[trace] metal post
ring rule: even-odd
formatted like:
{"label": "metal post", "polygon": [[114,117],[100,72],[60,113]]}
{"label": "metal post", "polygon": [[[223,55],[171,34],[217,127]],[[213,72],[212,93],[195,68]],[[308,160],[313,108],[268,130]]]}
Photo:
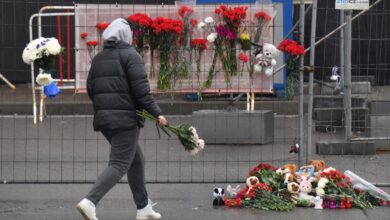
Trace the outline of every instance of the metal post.
{"label": "metal post", "polygon": [[[306,162],[307,164],[310,157],[311,157],[312,139],[312,127],[313,121],[312,123],[313,107],[313,93],[314,73],[314,69],[311,70],[309,74],[309,90],[308,111],[308,126],[307,143]],[[310,66],[314,66],[315,64],[315,49],[316,33],[317,11],[317,0],[312,0],[312,11],[311,32],[311,39],[310,44],[312,49],[310,51]]]}
{"label": "metal post", "polygon": [[345,35],[346,39],[345,46],[345,89],[344,87],[345,93],[345,138],[346,140],[350,140],[352,133],[351,127],[352,123],[351,104],[351,54],[352,50],[351,46],[352,40],[352,12],[353,11],[350,10],[346,11],[346,24]]}
{"label": "metal post", "polygon": [[[304,71],[303,69],[304,65],[304,56],[302,56],[301,61],[300,67],[299,82],[300,82],[299,87],[299,147],[300,145],[298,156],[298,167],[302,166],[301,165],[301,153],[303,148],[304,130],[304,116],[303,112],[304,108],[304,96],[303,92],[304,82],[304,75],[303,77]],[[301,44],[304,45],[304,39],[305,27],[304,29],[305,23],[305,2],[304,0],[300,0],[300,22],[299,26],[300,38]]]}
{"label": "metal post", "polygon": [[[345,70],[345,30],[343,27],[340,31],[340,49],[339,53],[340,57],[340,69],[339,67],[340,73],[340,83],[342,91],[344,94]],[[344,24],[345,22],[345,14],[344,10],[340,10],[340,25]]]}
{"label": "metal post", "polygon": [[[38,22],[39,24],[39,19],[44,16],[44,17],[49,16],[67,16],[74,15],[74,11],[73,13],[56,13],[38,14],[40,13],[34,14],[32,15],[29,20],[29,37],[30,43],[33,39],[33,22],[34,18],[39,17]],[[37,122],[37,111],[36,94],[35,77],[34,70],[34,66],[35,65],[31,64],[31,82],[32,92],[33,112],[33,120],[35,125]],[[41,34],[41,28],[39,25],[38,32],[39,37]]]}

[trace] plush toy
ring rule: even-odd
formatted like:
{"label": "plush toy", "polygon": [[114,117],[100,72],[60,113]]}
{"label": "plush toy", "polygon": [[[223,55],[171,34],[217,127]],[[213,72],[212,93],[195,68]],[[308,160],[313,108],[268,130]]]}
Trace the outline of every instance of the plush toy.
{"label": "plush toy", "polygon": [[270,77],[271,76],[273,75],[274,67],[276,63],[275,57],[279,55],[279,51],[274,45],[270,44],[264,44],[264,45],[261,52],[257,55],[256,56],[255,64],[254,65],[254,69],[255,73],[259,73],[264,72],[266,76]]}
{"label": "plush toy", "polygon": [[297,168],[295,164],[287,164],[277,170],[276,172],[283,175],[284,177],[284,184],[288,184],[289,182],[293,182],[295,178],[294,172],[295,174],[296,168]]}
{"label": "plush toy", "polygon": [[251,176],[247,178],[246,181],[247,186],[249,189],[258,183],[259,183],[259,179],[255,176]]}
{"label": "plush toy", "polygon": [[213,199],[214,197],[213,204],[215,206],[221,206],[225,205],[224,201],[224,197],[225,195],[224,190],[223,188],[219,188],[215,187],[213,191]]}
{"label": "plush toy", "polygon": [[311,160],[308,162],[308,166],[309,165],[315,166],[314,167],[315,172],[321,171],[325,169],[326,165],[326,163],[322,160]]}
{"label": "plush toy", "polygon": [[231,199],[235,199],[237,195],[237,194],[240,190],[240,185],[238,185],[234,188],[231,187],[231,185],[228,185],[226,189],[226,190],[228,194]]}
{"label": "plush toy", "polygon": [[259,179],[255,176],[250,176],[246,179],[247,189],[246,194],[247,194],[251,191],[252,187],[259,183]]}
{"label": "plush toy", "polygon": [[290,182],[287,184],[287,188],[290,193],[294,194],[298,194],[299,192],[299,185],[295,182]]}
{"label": "plush toy", "polygon": [[299,185],[299,197],[298,197],[300,201],[306,201],[310,204],[308,205],[314,205],[315,197],[308,194],[312,192],[312,186],[311,182],[314,179],[305,175],[303,175],[298,179]]}

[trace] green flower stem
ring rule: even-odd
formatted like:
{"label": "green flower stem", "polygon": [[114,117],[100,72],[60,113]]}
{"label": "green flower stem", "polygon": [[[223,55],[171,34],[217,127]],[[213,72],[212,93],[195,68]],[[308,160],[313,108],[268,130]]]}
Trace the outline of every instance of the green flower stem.
{"label": "green flower stem", "polygon": [[165,46],[160,49],[160,64],[159,77],[157,85],[158,89],[163,90],[170,88],[170,71],[171,69],[169,57],[169,48],[164,48],[167,46]]}
{"label": "green flower stem", "polygon": [[210,88],[212,84],[212,81],[215,75],[215,69],[219,52],[220,49],[218,48],[220,47],[218,42],[216,40],[215,45],[213,59],[210,69],[209,68],[207,79],[205,83],[204,82],[204,87],[206,88]]}

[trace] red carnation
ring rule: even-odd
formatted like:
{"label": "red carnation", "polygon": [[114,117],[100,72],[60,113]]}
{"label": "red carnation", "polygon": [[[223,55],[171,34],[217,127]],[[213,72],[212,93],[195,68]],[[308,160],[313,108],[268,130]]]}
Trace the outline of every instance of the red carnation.
{"label": "red carnation", "polygon": [[265,12],[261,11],[262,12],[258,12],[253,16],[257,19],[258,19],[262,18],[264,21],[268,21],[272,20],[272,17]]}
{"label": "red carnation", "polygon": [[190,23],[192,26],[197,26],[198,22],[196,19],[192,19],[191,18]]}
{"label": "red carnation", "polygon": [[203,39],[197,38],[198,39],[193,39],[191,42],[192,49],[193,48],[197,48],[197,47],[202,50],[206,49],[207,47],[207,39]]}
{"label": "red carnation", "polygon": [[95,27],[100,30],[102,31],[106,29],[110,24],[106,22],[101,22],[103,23],[97,23]]}
{"label": "red carnation", "polygon": [[87,42],[86,41],[86,45],[90,47],[94,47],[98,45],[98,41],[92,40]]}
{"label": "red carnation", "polygon": [[186,6],[181,6],[178,11],[179,17],[180,15],[183,19],[186,15],[186,14],[190,14],[193,13],[193,10],[190,8]]}
{"label": "red carnation", "polygon": [[85,39],[88,35],[89,34],[85,32],[80,34],[80,38]]}
{"label": "red carnation", "polygon": [[248,56],[243,52],[240,52],[239,57],[239,59],[245,63],[247,63],[249,60]]}
{"label": "red carnation", "polygon": [[138,13],[131,15],[128,17],[128,21],[135,24],[148,28],[152,25],[153,21],[148,15],[141,13]]}
{"label": "red carnation", "polygon": [[[303,46],[304,45],[300,45],[295,41],[289,39],[285,39],[287,40],[283,40],[278,46],[278,49],[283,52],[291,54],[293,56],[299,55],[303,55],[305,54],[305,50]],[[335,173],[331,171],[327,174],[333,175]]]}

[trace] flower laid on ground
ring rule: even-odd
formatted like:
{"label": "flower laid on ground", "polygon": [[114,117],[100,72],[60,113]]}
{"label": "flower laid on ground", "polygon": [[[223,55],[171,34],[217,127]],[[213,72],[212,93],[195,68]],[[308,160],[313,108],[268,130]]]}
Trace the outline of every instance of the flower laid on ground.
{"label": "flower laid on ground", "polygon": [[138,52],[143,56],[145,54],[143,53],[145,46],[145,40],[146,40],[149,33],[150,28],[153,23],[153,21],[148,15],[141,13],[137,13],[132,15],[128,16],[128,21],[130,25],[133,32],[133,36],[134,36],[133,42],[136,46],[135,47]]}
{"label": "flower laid on ground", "polygon": [[111,24],[107,22],[100,22],[102,23],[97,23],[95,26],[98,30],[103,31]]}
{"label": "flower laid on ground", "polygon": [[88,37],[88,33],[85,32],[80,34],[80,38],[84,39]]}
{"label": "flower laid on ground", "polygon": [[[198,153],[204,149],[205,145],[204,139],[200,139],[196,129],[192,126],[188,124],[180,124],[176,126],[167,125],[166,128],[177,136],[186,151],[190,152],[191,155],[194,155]],[[144,111],[138,111],[137,114],[138,115],[146,119],[148,119],[157,122],[158,120],[157,118],[153,116],[149,113],[147,111],[143,110]]]}
{"label": "flower laid on ground", "polygon": [[[249,171],[249,176],[246,181],[246,187],[233,196],[227,195],[224,200],[226,207],[246,207],[264,210],[283,211],[290,211],[297,206],[309,207],[309,201],[299,201],[298,193],[307,191],[306,188],[312,184],[300,178],[297,179],[293,178],[290,183],[284,184],[283,174],[278,172],[281,168],[277,169],[269,164],[261,163]],[[317,189],[307,193],[312,196],[315,192],[322,191],[317,194],[316,202],[321,204],[315,204],[325,208],[334,209],[346,209],[354,207],[364,209],[371,208],[382,205],[386,205],[385,198],[387,198],[387,194],[382,194],[382,197],[368,189],[364,190],[355,190],[347,177],[339,171],[331,167],[329,167],[317,173],[312,173],[308,166],[302,166],[299,171],[295,173],[298,177],[310,178],[313,182],[313,187]],[[311,177],[312,174],[316,177]]]}
{"label": "flower laid on ground", "polygon": [[[151,37],[152,35],[154,40],[157,44],[160,51],[160,63],[159,76],[157,84],[157,88],[164,91],[168,89],[172,89],[173,84],[172,82],[177,74],[177,70],[178,50],[178,39],[182,36],[183,32],[183,22],[179,20],[160,17],[158,17],[153,20]],[[176,61],[171,63],[171,56],[173,55],[172,59]]]}

